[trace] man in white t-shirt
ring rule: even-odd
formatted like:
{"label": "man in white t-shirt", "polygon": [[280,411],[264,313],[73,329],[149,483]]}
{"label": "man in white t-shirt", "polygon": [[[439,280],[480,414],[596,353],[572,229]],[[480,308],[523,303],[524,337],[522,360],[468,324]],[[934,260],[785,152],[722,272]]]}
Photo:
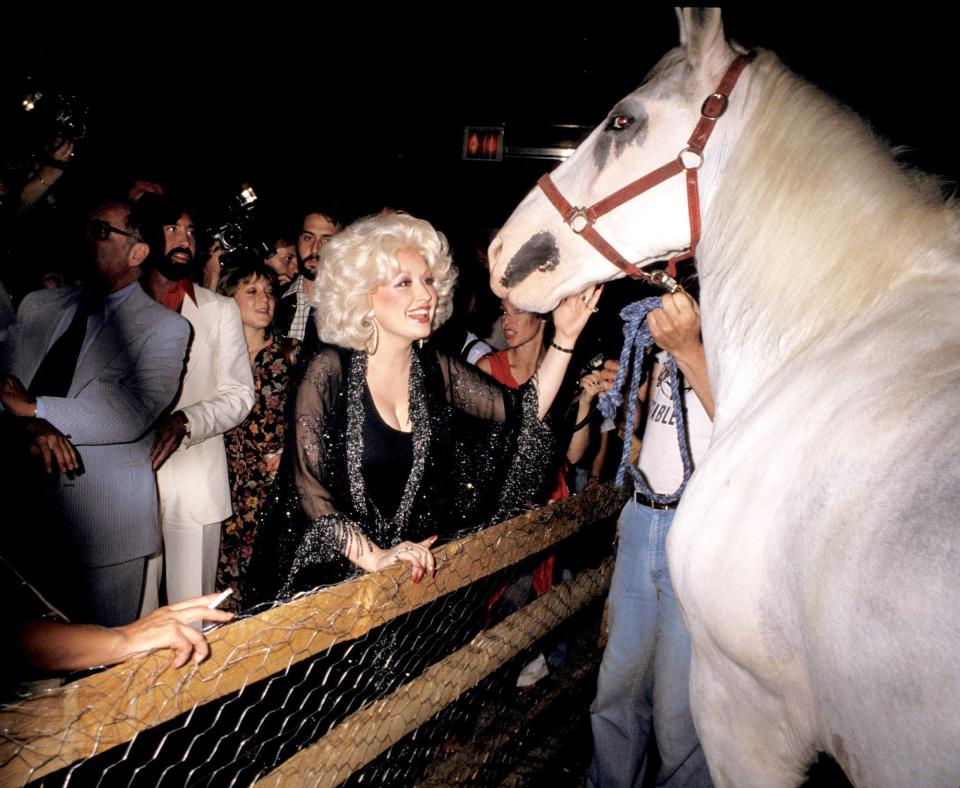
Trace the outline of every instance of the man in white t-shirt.
{"label": "man in white t-shirt", "polygon": [[[588,776],[589,786],[633,786],[642,784],[653,730],[662,762],[655,784],[687,787],[712,784],[689,710],[690,639],[672,587],[666,556],[666,539],[677,504],[659,504],[637,492],[621,513],[616,563],[609,593],[609,634],[599,673],[597,694],[590,710],[595,752]],[[663,295],[663,308],[651,311],[647,319],[654,342],[665,352],[659,354],[649,379],[647,415],[638,466],[652,492],[668,496],[681,487],[683,475],[666,355],[668,351],[676,361],[681,386],[686,432],[694,467],[701,460],[709,444],[712,427],[713,405],[700,333],[699,307],[686,293]]]}

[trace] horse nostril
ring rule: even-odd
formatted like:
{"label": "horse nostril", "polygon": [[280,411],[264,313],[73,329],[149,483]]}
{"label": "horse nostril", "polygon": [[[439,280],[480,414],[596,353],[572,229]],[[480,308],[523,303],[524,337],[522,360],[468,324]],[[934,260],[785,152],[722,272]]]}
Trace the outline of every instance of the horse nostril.
{"label": "horse nostril", "polygon": [[503,241],[500,235],[498,234],[491,243],[488,249],[489,270],[494,270],[499,262],[499,258],[503,248]]}

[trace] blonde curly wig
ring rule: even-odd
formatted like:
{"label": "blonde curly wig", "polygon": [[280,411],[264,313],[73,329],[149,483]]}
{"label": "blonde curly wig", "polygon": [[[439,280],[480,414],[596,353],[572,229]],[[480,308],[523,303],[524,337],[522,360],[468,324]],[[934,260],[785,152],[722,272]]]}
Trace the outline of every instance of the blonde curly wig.
{"label": "blonde curly wig", "polygon": [[371,297],[378,287],[389,282],[400,271],[396,256],[403,249],[415,250],[424,258],[433,275],[438,298],[432,330],[436,330],[451,315],[454,286],[457,274],[445,236],[425,221],[400,212],[387,215],[368,216],[353,223],[332,238],[321,251],[313,297],[318,333],[321,341],[361,351],[371,346],[375,331]]}

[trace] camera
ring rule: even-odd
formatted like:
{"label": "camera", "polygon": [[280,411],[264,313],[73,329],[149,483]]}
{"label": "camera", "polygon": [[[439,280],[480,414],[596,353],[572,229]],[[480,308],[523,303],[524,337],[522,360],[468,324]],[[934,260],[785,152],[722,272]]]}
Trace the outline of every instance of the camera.
{"label": "camera", "polygon": [[205,233],[213,240],[218,242],[222,251],[220,259],[222,266],[229,265],[243,257],[253,256],[262,261],[273,252],[273,244],[263,240],[259,227],[256,208],[258,198],[253,188],[247,184],[242,184],[240,192],[229,200],[226,207],[223,220],[206,229]]}
{"label": "camera", "polygon": [[20,105],[24,113],[23,118],[34,138],[51,142],[57,139],[79,141],[85,138],[88,130],[87,126],[90,108],[76,96],[57,93],[48,93],[38,90],[30,90],[21,100]]}
{"label": "camera", "polygon": [[578,379],[580,379],[592,372],[600,370],[603,368],[605,360],[604,354],[600,353],[593,357],[583,365],[579,372]]}
{"label": "camera", "polygon": [[76,142],[87,137],[90,109],[78,96],[46,90],[28,78],[21,90],[5,91],[0,100],[0,124],[4,126],[3,168],[11,172],[25,171],[40,165],[58,165],[50,157],[51,151],[67,139]]}

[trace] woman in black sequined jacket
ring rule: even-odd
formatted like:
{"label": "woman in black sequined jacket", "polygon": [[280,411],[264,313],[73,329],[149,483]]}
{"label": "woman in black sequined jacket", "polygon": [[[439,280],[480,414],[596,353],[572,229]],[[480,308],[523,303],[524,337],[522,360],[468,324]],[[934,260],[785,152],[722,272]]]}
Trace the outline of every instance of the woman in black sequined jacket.
{"label": "woman in black sequined jacket", "polygon": [[445,238],[428,223],[403,214],[363,218],[332,239],[323,250],[315,289],[318,335],[328,344],[307,361],[297,395],[282,468],[261,520],[254,558],[255,597],[265,601],[343,579],[355,570],[376,571],[397,562],[406,562],[416,583],[434,570],[431,546],[439,535],[450,536],[504,518],[527,502],[542,483],[553,449],[552,435],[543,420],[559,388],[575,342],[601,295],[595,288],[563,300],[554,313],[556,336],[538,371],[527,385],[516,391],[505,388],[471,366],[433,350],[425,340],[449,315],[455,274]]}

